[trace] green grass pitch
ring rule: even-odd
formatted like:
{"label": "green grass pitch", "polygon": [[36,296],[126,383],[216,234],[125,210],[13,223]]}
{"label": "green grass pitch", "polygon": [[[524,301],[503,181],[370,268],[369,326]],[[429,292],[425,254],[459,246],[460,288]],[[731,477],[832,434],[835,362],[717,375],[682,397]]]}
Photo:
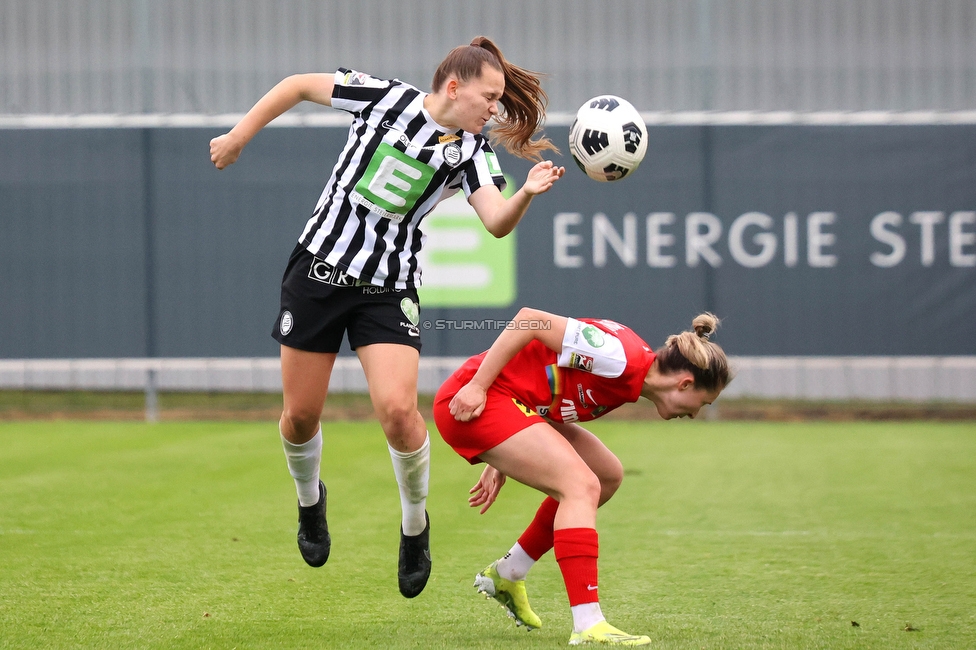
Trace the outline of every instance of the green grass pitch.
{"label": "green grass pitch", "polygon": [[[323,473],[329,487],[333,552],[328,564],[317,570],[304,565],[295,545],[296,501],[274,423],[136,423],[59,421],[0,423],[0,648],[545,648],[566,646],[572,621],[556,564],[549,553],[532,571],[528,593],[545,626],[531,633],[515,628],[499,606],[474,595],[473,574],[510,548],[542,499],[537,493],[510,481],[493,508],[483,517],[466,505],[467,491],[480,474],[433,436],[431,496],[433,576],[423,595],[404,600],[396,589],[398,500],[386,445],[375,423],[328,423]],[[623,460],[627,475],[621,490],[600,512],[602,605],[609,621],[628,632],[648,634],[657,648],[976,648],[976,423],[635,423],[614,421],[591,426]]]}

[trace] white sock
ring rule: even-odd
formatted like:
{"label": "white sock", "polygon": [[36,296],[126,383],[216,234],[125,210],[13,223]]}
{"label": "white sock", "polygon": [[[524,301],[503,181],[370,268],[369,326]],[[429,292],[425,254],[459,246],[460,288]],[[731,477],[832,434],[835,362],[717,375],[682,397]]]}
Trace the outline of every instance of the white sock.
{"label": "white sock", "polygon": [[571,610],[574,622],[574,632],[582,632],[586,630],[600,622],[605,620],[599,602],[587,603],[571,607]]}
{"label": "white sock", "polygon": [[400,494],[402,513],[402,527],[404,535],[415,536],[423,532],[426,526],[425,512],[429,481],[430,452],[429,433],[422,445],[417,451],[403,453],[394,449],[388,445]]}
{"label": "white sock", "polygon": [[508,580],[515,581],[524,580],[528,572],[532,567],[536,561],[527,554],[517,541],[510,551],[501,559],[496,563],[496,568],[500,576]]}
{"label": "white sock", "polygon": [[283,446],[289,471],[295,482],[299,503],[305,507],[315,505],[319,499],[319,481],[323,439],[321,426],[312,439],[305,443],[297,445],[290,442],[281,436]]}

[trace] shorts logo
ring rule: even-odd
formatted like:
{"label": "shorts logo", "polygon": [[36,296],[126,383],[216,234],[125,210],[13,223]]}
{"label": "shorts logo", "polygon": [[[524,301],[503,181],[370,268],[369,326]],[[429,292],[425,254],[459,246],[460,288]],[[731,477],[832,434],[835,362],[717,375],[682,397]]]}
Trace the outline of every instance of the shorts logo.
{"label": "shorts logo", "polygon": [[370,285],[368,286],[362,286],[362,295],[378,295],[385,294],[391,292],[398,292],[402,290],[391,288],[374,286]]}
{"label": "shorts logo", "polygon": [[415,326],[419,324],[419,306],[409,298],[403,298],[400,303],[401,310],[408,320]]}
{"label": "shorts logo", "polygon": [[318,258],[314,258],[309,269],[308,278],[333,286],[348,287],[354,286],[356,279],[348,274]]}
{"label": "shorts logo", "polygon": [[517,399],[513,397],[512,401],[519,410],[527,417],[531,417],[537,415],[535,411]]}
{"label": "shorts logo", "polygon": [[357,279],[346,272],[330,265],[323,260],[315,257],[309,269],[308,277],[313,280],[336,287],[363,287],[365,295],[367,289],[374,286],[367,282]]}
{"label": "shorts logo", "polygon": [[418,326],[419,322],[419,305],[409,298],[403,298],[400,303],[400,307],[402,312],[410,323],[399,322],[401,326],[406,327],[410,336],[419,337],[420,333]]}
{"label": "shorts logo", "polygon": [[292,331],[294,323],[293,316],[290,311],[285,310],[281,315],[279,328],[282,335],[287,336]]}

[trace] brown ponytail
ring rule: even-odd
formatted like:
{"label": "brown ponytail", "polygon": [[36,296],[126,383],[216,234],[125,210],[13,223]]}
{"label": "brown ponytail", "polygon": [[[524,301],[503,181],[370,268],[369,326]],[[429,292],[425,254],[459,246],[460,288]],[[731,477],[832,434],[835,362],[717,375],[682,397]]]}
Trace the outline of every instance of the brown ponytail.
{"label": "brown ponytail", "polygon": [[432,90],[436,93],[452,74],[463,82],[480,76],[484,63],[502,72],[505,79],[505,89],[500,101],[505,111],[490,132],[492,140],[514,155],[523,158],[537,161],[542,159],[542,152],[548,150],[558,153],[556,146],[545,136],[532,139],[541,129],[548,98],[540,83],[540,75],[517,66],[507,61],[498,47],[488,37],[478,36],[469,45],[457,47],[448,54],[433,75]]}
{"label": "brown ponytail", "polygon": [[720,322],[718,318],[707,312],[696,317],[692,324],[693,331],[685,331],[679,334],[669,336],[663,348],[657,352],[657,362],[662,374],[672,374],[682,371],[692,372],[696,387],[710,391],[724,388],[733,378],[726,355],[720,346],[710,341],[709,337],[717,328]]}

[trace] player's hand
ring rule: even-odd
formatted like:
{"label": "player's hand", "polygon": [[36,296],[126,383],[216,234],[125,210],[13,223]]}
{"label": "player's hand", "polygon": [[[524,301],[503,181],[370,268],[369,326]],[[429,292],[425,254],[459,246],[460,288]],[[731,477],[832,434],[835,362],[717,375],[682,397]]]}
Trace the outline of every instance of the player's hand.
{"label": "player's hand", "polygon": [[457,392],[450,402],[449,407],[451,415],[457,420],[463,422],[467,422],[480,416],[484,409],[487,398],[485,389],[478,385],[472,382],[465,385]]}
{"label": "player's hand", "polygon": [[227,133],[210,140],[210,159],[219,171],[234,163],[238,158],[243,148],[245,143],[232,135],[231,133]]}
{"label": "player's hand", "polygon": [[490,465],[486,465],[481,477],[478,482],[468,493],[474,495],[469,498],[469,507],[475,507],[482,506],[479,514],[484,514],[495,501],[499,492],[506,480],[506,476]]}
{"label": "player's hand", "polygon": [[522,188],[528,195],[532,196],[543,193],[549,190],[558,179],[562,177],[565,172],[565,168],[557,166],[551,161],[543,161],[534,165],[529,172],[525,183]]}

